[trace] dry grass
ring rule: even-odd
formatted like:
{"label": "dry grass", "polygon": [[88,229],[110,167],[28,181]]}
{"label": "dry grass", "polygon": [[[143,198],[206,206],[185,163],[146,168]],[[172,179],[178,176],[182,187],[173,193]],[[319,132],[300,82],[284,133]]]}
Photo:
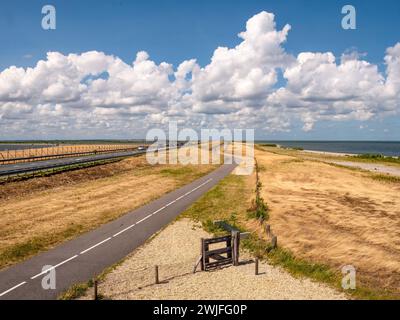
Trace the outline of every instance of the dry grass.
{"label": "dry grass", "polygon": [[[147,164],[144,157],[137,157],[98,167],[68,172],[53,176],[8,184],[0,186],[0,264],[0,268],[24,259],[40,251],[48,249],[59,243],[114,219],[180,186],[201,176],[216,167],[209,165],[161,165],[151,166]],[[157,181],[157,188],[154,187],[154,181]]]}
{"label": "dry grass", "polygon": [[358,284],[371,288],[388,290],[400,294],[400,202],[399,197],[400,185],[396,183],[389,183],[371,179],[365,173],[333,166],[319,162],[311,161],[295,157],[295,153],[282,155],[257,150],[256,156],[262,169],[260,175],[263,186],[262,195],[270,207],[270,222],[282,246],[289,249],[297,256],[313,261],[326,264],[339,271],[342,266],[350,264],[356,267]]}

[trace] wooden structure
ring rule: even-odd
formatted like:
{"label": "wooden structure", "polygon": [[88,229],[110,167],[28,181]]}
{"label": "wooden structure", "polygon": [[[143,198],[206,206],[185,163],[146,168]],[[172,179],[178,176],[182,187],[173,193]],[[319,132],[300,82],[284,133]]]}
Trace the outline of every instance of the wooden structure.
{"label": "wooden structure", "polygon": [[[202,271],[206,271],[214,269],[222,266],[229,265],[238,265],[239,255],[239,246],[240,232],[232,232],[232,234],[220,237],[213,238],[207,239],[201,238],[201,254],[200,263]],[[219,243],[225,243],[225,247],[213,249],[209,246]]]}

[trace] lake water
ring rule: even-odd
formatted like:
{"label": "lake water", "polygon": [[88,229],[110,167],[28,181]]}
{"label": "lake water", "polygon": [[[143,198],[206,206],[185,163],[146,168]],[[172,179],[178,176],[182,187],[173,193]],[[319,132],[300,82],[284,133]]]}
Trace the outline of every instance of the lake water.
{"label": "lake water", "polygon": [[400,156],[400,142],[389,142],[367,141],[257,141],[260,143],[271,143],[280,145],[286,147],[297,148],[301,148],[305,150],[321,151],[330,152],[346,153],[363,154],[381,154],[387,156]]}

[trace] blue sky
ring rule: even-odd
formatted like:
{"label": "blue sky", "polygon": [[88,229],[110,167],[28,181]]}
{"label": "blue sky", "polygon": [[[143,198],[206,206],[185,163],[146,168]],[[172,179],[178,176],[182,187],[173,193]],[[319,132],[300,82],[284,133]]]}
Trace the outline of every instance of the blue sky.
{"label": "blue sky", "polygon": [[[142,1],[107,1],[83,0],[54,1],[18,1],[1,1],[0,6],[0,71],[12,65],[24,67],[35,65],[39,59],[45,59],[47,51],[57,51],[64,54],[85,52],[95,50],[119,57],[129,64],[133,61],[138,51],[145,50],[156,63],[165,61],[177,67],[182,61],[195,58],[201,67],[207,65],[215,49],[219,46],[233,47],[241,42],[237,34],[243,30],[247,20],[254,15],[263,10],[274,13],[278,31],[288,22],[292,27],[287,41],[283,46],[288,53],[294,55],[306,51],[321,52],[332,51],[338,58],[344,51],[353,50],[366,54],[365,59],[377,65],[382,73],[386,72],[383,62],[386,49],[400,41],[400,1],[344,1],[286,0],[260,1],[256,0],[240,1],[229,0],[205,1],[152,0]],[[312,132],[303,132],[300,124],[295,124],[290,132],[260,133],[258,138],[285,139],[333,139],[400,140],[399,126],[400,122],[397,117],[371,119],[360,128],[360,122],[352,120],[344,122],[319,122]],[[46,4],[53,4],[57,10],[57,31],[44,31],[41,27],[41,7]],[[357,11],[357,30],[342,30],[341,25],[341,7],[346,4],[354,5]]]}
{"label": "blue sky", "polygon": [[[239,41],[237,34],[251,16],[263,10],[274,13],[279,27],[289,22],[292,27],[285,49],[290,52],[296,54],[303,51],[331,51],[340,56],[345,50],[353,48],[368,53],[368,61],[381,64],[385,49],[399,40],[400,1],[377,1],[265,0],[236,1],[232,0],[202,1],[173,0],[155,1],[111,0],[107,1],[91,0],[46,1],[26,0],[15,1],[2,1],[0,5],[0,38],[3,44],[0,54],[0,64],[2,69],[13,64],[20,66],[32,65],[49,51],[59,51],[65,53],[97,50],[116,55],[127,61],[133,60],[137,51],[146,50],[156,62],[167,61],[176,65],[186,59],[196,57],[202,66],[208,62],[216,46],[235,46]],[[53,4],[57,10],[57,32],[44,32],[41,27],[41,7],[46,4]],[[341,7],[349,3],[355,6],[357,13],[357,30],[342,30],[341,25]],[[30,59],[24,58],[25,55],[33,55]]]}

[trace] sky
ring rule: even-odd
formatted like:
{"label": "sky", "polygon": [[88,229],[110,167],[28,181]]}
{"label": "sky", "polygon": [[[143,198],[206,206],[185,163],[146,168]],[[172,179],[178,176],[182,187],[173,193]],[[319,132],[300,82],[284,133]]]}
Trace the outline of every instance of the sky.
{"label": "sky", "polygon": [[[169,121],[178,121],[181,128],[255,128],[257,139],[334,140],[400,140],[400,43],[400,1],[314,1],[310,0],[236,1],[232,0],[204,1],[122,1],[69,1],[2,0],[0,7],[0,139],[125,138],[143,138],[149,129],[166,126]],[[41,27],[42,7],[51,3],[56,9],[56,30],[45,30]],[[342,6],[352,4],[356,10],[356,30],[344,30],[341,26]]]}

